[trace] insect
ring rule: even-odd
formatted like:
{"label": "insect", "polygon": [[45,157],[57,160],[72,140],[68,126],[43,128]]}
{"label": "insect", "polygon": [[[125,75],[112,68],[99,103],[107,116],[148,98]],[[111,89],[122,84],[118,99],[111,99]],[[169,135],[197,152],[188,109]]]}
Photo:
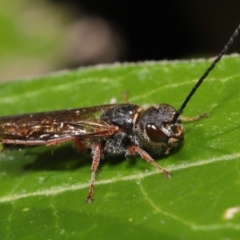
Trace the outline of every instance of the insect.
{"label": "insect", "polygon": [[181,120],[196,120],[202,117],[188,118],[180,116],[193,95],[203,81],[221,58],[226,52],[237,36],[240,30],[240,25],[239,25],[223,49],[200,78],[190,92],[178,110],[167,104],[161,104],[149,106],[139,106],[131,103],[117,104],[113,104],[91,107],[67,110],[1,117],[0,120],[0,139],[4,149],[38,146],[42,145],[49,146],[56,145],[68,141],[72,141],[78,150],[91,150],[92,158],[91,175],[90,186],[86,201],[90,203],[93,199],[93,195],[95,183],[95,175],[99,165],[100,159],[107,155],[139,155],[145,160],[161,171],[168,177],[170,177],[170,173],[155,162],[148,152],[152,150],[160,154],[169,154],[173,148],[183,141],[184,135],[184,129]]}

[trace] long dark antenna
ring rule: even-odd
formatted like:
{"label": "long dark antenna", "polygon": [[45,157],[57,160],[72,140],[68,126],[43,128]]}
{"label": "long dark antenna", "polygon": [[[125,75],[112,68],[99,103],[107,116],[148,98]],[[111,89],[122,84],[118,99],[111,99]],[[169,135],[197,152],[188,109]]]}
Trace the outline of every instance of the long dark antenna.
{"label": "long dark antenna", "polygon": [[240,23],[237,28],[235,30],[233,34],[230,38],[226,45],[225,45],[223,49],[220,53],[214,60],[208,68],[200,78],[192,89],[191,91],[186,98],[182,105],[176,112],[172,121],[174,123],[176,122],[178,118],[181,114],[189,101],[195,92],[204,80],[213,69],[217,63],[221,60],[222,56],[228,51],[229,47],[230,47],[237,36],[240,30]]}

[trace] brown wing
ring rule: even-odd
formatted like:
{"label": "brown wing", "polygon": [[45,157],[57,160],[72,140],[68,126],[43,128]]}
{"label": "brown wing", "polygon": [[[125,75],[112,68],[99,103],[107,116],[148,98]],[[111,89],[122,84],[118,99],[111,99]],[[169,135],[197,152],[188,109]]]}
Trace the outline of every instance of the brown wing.
{"label": "brown wing", "polygon": [[0,141],[4,141],[4,139],[21,140],[42,140],[44,141],[52,139],[56,139],[61,138],[67,136],[77,136],[80,138],[85,138],[93,136],[101,136],[101,134],[110,135],[112,134],[111,131],[107,131],[112,127],[110,125],[100,120],[100,116],[107,110],[117,105],[103,105],[93,107],[65,110],[39,113],[18,115],[15,116],[3,117],[0,118]]}

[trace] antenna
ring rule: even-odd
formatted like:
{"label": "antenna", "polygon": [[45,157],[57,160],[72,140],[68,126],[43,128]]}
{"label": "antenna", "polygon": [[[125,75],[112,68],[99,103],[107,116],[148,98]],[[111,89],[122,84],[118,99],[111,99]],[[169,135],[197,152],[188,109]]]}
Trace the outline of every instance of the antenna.
{"label": "antenna", "polygon": [[193,95],[204,80],[208,75],[214,68],[216,64],[220,61],[222,57],[228,50],[237,36],[240,30],[240,23],[237,28],[235,30],[233,34],[230,38],[229,40],[226,44],[223,49],[214,60],[204,73],[199,79],[186,98],[182,104],[182,105],[176,112],[173,118],[172,123],[176,123],[177,120],[192,97]]}

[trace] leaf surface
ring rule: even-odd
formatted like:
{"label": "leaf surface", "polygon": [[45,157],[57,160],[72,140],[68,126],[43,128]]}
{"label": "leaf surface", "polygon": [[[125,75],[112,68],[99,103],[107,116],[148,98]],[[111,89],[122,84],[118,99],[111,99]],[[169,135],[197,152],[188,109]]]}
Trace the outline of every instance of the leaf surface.
{"label": "leaf surface", "polygon": [[[195,116],[205,112],[209,112],[209,117],[198,121],[185,123],[185,140],[181,147],[166,157],[159,156],[156,160],[160,165],[172,172],[172,178],[167,179],[149,164],[140,158],[133,160],[112,157],[101,161],[101,166],[97,175],[95,201],[91,204],[85,203],[90,179],[91,158],[75,150],[71,143],[53,147],[40,147],[17,151],[5,151],[0,153],[1,180],[0,185],[0,204],[1,208],[0,231],[2,239],[138,239],[239,239],[240,231],[240,172],[239,161],[240,155],[238,138],[240,134],[239,109],[240,56],[231,56],[223,59],[198,90],[184,111],[184,116]],[[128,90],[129,101],[138,104],[168,103],[175,108],[179,107],[197,80],[209,65],[211,60],[202,61],[166,62],[159,62],[102,66],[58,73],[43,77],[2,84],[0,102],[2,116],[16,114],[92,106],[110,103],[111,98],[122,102],[121,92]]]}

